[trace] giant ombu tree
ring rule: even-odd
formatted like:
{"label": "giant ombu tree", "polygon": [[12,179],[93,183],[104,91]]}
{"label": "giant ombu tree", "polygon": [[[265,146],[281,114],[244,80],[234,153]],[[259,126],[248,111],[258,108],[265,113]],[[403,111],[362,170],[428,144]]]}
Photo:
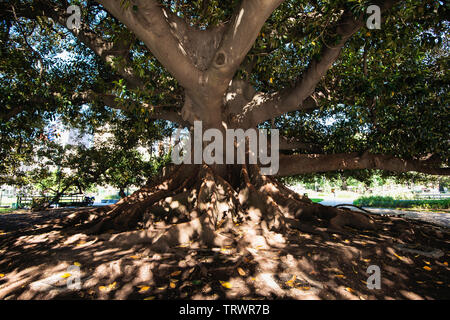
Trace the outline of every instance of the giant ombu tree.
{"label": "giant ombu tree", "polygon": [[[128,112],[137,111],[145,121],[166,120],[191,129],[194,121],[202,121],[203,129],[244,129],[275,126],[281,130],[280,146],[283,151],[278,176],[341,170],[378,169],[396,172],[414,171],[431,174],[448,175],[448,127],[448,116],[443,114],[448,86],[445,70],[448,63],[444,31],[447,26],[445,6],[435,1],[400,1],[388,0],[375,2],[381,9],[383,22],[381,30],[368,30],[366,26],[368,1],[287,1],[277,0],[203,1],[109,0],[67,2],[69,1],[9,1],[1,4],[3,46],[14,37],[19,45],[8,49],[22,58],[21,68],[35,69],[29,100],[35,99],[51,112],[64,104],[69,110],[87,103],[93,108],[103,106]],[[153,182],[113,206],[76,214],[69,223],[98,234],[111,229],[122,234],[115,238],[125,242],[146,241],[161,249],[196,239],[207,245],[230,243],[237,239],[240,245],[262,239],[270,243],[291,227],[310,232],[347,232],[344,227],[377,228],[368,216],[318,205],[286,188],[273,176],[263,176],[258,165],[204,165],[181,165],[167,171],[160,181]],[[67,73],[45,70],[46,61],[28,41],[36,28],[44,35],[63,33],[74,38],[73,48],[91,59],[84,75],[71,76]],[[8,95],[6,112],[1,115],[4,123],[34,109]],[[82,8],[81,25],[76,29],[67,29],[67,6],[77,4]],[[154,230],[154,222],[163,220],[171,225],[161,234]],[[421,133],[414,121],[427,118],[427,128]],[[41,63],[22,67],[24,55]],[[334,125],[324,125],[320,119],[333,119]],[[44,50],[59,43],[47,41]]]}

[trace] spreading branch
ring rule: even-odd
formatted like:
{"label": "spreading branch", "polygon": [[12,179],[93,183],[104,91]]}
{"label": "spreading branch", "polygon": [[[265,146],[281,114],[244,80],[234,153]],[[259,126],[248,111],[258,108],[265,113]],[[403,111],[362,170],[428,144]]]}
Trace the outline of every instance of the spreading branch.
{"label": "spreading branch", "polygon": [[142,40],[156,58],[178,81],[185,89],[191,89],[196,82],[195,79],[200,79],[201,72],[194,66],[191,60],[181,44],[172,33],[169,23],[169,15],[168,10],[164,8],[155,1],[150,0],[142,1],[134,1],[132,6],[122,6],[122,1],[116,0],[98,0],[99,3],[109,12],[128,27],[140,40]]}
{"label": "spreading branch", "polygon": [[436,161],[424,160],[407,160],[388,155],[365,153],[361,155],[357,153],[351,153],[347,154],[308,154],[286,155],[280,157],[280,169],[277,176],[288,176],[319,172],[326,172],[340,170],[377,169],[399,173],[413,171],[435,175],[450,175],[450,168],[444,168],[437,166]]}
{"label": "spreading branch", "polygon": [[[316,87],[319,82],[337,59],[346,43],[364,24],[363,16],[355,17],[350,11],[344,11],[337,23],[333,25],[329,33],[335,34],[337,41],[335,45],[324,44],[322,50],[318,59],[313,59],[301,76],[294,87],[282,90],[278,92],[270,94],[261,93],[257,94],[251,102],[243,108],[243,113],[238,117],[239,122],[254,126],[262,122],[274,117],[280,116],[286,113],[298,110],[305,110],[317,107],[317,101],[312,95]],[[381,6],[381,10],[385,11],[391,8],[396,0],[385,0]]]}
{"label": "spreading branch", "polygon": [[153,106],[147,103],[130,100],[123,101],[113,94],[96,92],[92,90],[88,91],[74,94],[71,98],[83,101],[87,103],[95,101],[100,101],[110,108],[117,109],[125,111],[130,111],[134,109],[143,109],[151,111],[148,118],[155,120],[164,120],[173,122],[179,124],[183,126],[187,126],[187,123],[182,119],[180,111],[174,108],[167,108],[163,107]]}

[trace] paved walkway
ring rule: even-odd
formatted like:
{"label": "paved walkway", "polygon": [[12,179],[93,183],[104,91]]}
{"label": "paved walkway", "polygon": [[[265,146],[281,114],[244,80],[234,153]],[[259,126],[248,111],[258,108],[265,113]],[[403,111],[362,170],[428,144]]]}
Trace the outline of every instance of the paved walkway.
{"label": "paved walkway", "polygon": [[401,216],[405,218],[419,220],[431,223],[437,225],[445,227],[450,228],[450,213],[425,212],[410,211],[400,210],[381,208],[363,208],[375,214],[381,214],[381,215],[385,214]]}
{"label": "paved walkway", "polygon": [[[410,219],[414,219],[423,221],[450,228],[450,213],[443,213],[416,211],[409,211],[384,208],[363,208],[375,214],[401,216]],[[331,198],[323,200],[320,204],[328,206],[335,206],[341,204],[353,204],[353,199],[336,199]],[[348,207],[353,210],[358,211],[357,208]]]}

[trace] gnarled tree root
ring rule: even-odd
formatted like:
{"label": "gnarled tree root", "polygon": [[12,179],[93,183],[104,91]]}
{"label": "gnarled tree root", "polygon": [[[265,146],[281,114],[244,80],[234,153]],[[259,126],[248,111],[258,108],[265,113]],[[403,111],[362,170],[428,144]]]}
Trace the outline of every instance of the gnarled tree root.
{"label": "gnarled tree root", "polygon": [[240,173],[240,179],[225,179],[223,175],[217,175],[210,166],[181,165],[161,181],[144,187],[114,205],[75,214],[65,223],[74,231],[98,236],[100,240],[107,240],[124,246],[147,242],[154,251],[165,251],[180,245],[219,247],[234,245],[238,247],[259,246],[274,246],[284,242],[284,236],[288,230],[293,228],[308,233],[319,234],[326,237],[328,233],[346,233],[345,226],[361,229],[376,229],[373,221],[367,214],[334,208],[315,204],[284,186],[275,179],[261,174],[257,165],[241,165],[238,170],[232,167],[232,174]]}

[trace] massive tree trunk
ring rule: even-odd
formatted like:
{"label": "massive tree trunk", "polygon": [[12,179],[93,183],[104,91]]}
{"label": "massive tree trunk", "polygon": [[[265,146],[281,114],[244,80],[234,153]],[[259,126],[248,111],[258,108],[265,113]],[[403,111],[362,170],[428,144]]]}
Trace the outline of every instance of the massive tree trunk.
{"label": "massive tree trunk", "polygon": [[121,200],[115,205],[75,214],[69,220],[76,233],[80,231],[125,245],[140,243],[148,243],[154,251],[164,251],[179,245],[221,246],[232,245],[243,248],[250,245],[268,247],[284,241],[284,235],[294,229],[327,237],[327,233],[347,233],[346,226],[362,229],[372,229],[376,227],[368,215],[315,204],[284,186],[273,177],[261,175],[258,165],[236,165],[226,166],[225,175],[221,169],[220,175],[209,165],[179,165],[166,176],[142,188],[131,195]]}
{"label": "massive tree trunk", "polygon": [[[181,244],[196,242],[209,246],[229,244],[242,245],[257,242],[264,246],[283,241],[283,234],[293,228],[312,233],[347,233],[346,226],[363,229],[372,229],[376,227],[370,217],[364,214],[315,204],[285,187],[272,176],[263,176],[257,164],[208,165],[204,163],[178,166],[162,177],[160,181],[147,185],[114,205],[71,216],[70,224],[91,234],[110,234],[101,236],[122,243],[149,242],[154,249],[163,250]],[[236,78],[236,73],[259,34],[266,20],[283,1],[279,0],[245,0],[238,5],[229,21],[205,30],[198,29],[155,1],[133,1],[133,6],[125,7],[118,1],[97,0],[100,4],[134,33],[184,89],[184,104],[181,109],[167,109],[150,106],[141,100],[135,103],[142,108],[151,108],[153,118],[170,120],[191,128],[195,121],[201,121],[204,129],[216,129],[223,134],[226,129],[245,129],[257,128],[258,124],[292,111],[318,108],[317,100],[320,95],[314,92],[318,83],[339,56],[347,40],[364,25],[363,17],[355,17],[350,11],[344,10],[340,18],[329,26],[327,32],[336,36],[335,45],[324,45],[318,58],[311,59],[309,65],[293,86],[274,93],[257,92],[248,82]],[[434,169],[419,160],[407,161],[388,156],[369,154],[320,154],[322,148],[283,138],[280,143],[282,149],[302,150],[297,154],[281,157],[279,176],[335,170],[375,168],[397,171],[422,169],[426,172],[436,173],[446,169]],[[108,63],[112,63],[115,70],[135,88],[145,90],[145,86],[126,63],[114,65],[114,59],[128,51],[92,33],[87,26],[82,25],[80,29],[71,32]],[[122,108],[111,94],[88,92],[82,97],[102,98],[106,105],[116,108]],[[392,7],[395,1],[385,0],[381,5],[383,12]]]}

